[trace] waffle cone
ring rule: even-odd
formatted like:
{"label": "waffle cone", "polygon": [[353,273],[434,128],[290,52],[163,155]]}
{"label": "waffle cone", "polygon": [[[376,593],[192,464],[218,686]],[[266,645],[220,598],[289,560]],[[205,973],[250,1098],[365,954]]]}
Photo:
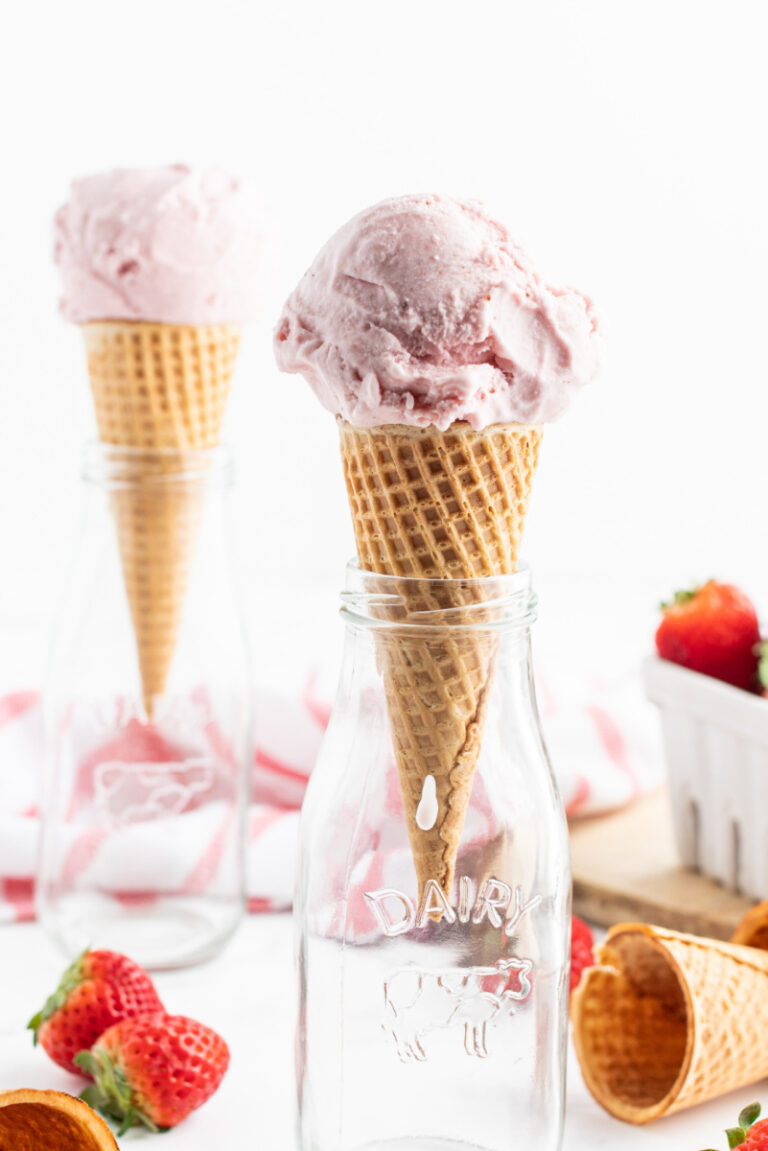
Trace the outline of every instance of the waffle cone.
{"label": "waffle cone", "polygon": [[212,448],[219,443],[222,420],[240,341],[240,329],[228,326],[188,326],[107,320],[83,325],[90,380],[101,442],[134,450],[128,481],[113,493],[112,500],[125,586],[134,629],[145,709],[151,717],[155,698],[163,693],[176,645],[202,505],[202,490],[170,482],[171,475],[184,473],[185,453]]}
{"label": "waffle cone", "polygon": [[731,937],[731,942],[733,943],[768,951],[768,899],[752,907],[743,917]]}
{"label": "waffle cone", "polygon": [[60,1151],[117,1151],[117,1142],[104,1121],[84,1102],[70,1095],[55,1091],[22,1089],[14,1091],[0,1092],[0,1148],[16,1151],[41,1151],[42,1147]]}
{"label": "waffle cone", "polygon": [[636,924],[614,926],[598,953],[598,966],[586,969],[572,1000],[571,1010],[575,1045],[585,1082],[596,1100],[613,1116],[637,1125],[688,1108],[768,1076],[768,955],[750,948]]}
{"label": "waffle cone", "polygon": [[[515,572],[542,429],[524,425],[495,425],[478,432],[461,422],[446,430],[390,425],[363,429],[340,423],[341,451],[360,567],[371,572],[408,578],[403,591],[405,616],[429,610],[450,612],[453,622],[461,622],[461,610],[477,595],[454,583],[437,590],[434,581],[486,578]],[[408,833],[421,896],[430,878],[450,897],[459,845],[480,749],[493,670],[495,642],[490,632],[411,628],[381,631],[377,642]],[[438,818],[427,831],[417,825],[417,813],[427,775],[435,779]]]}

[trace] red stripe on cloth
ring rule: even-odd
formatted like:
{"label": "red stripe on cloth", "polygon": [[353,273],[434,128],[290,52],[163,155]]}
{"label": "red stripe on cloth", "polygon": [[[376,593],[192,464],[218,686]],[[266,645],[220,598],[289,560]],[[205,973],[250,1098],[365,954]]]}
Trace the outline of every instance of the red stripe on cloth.
{"label": "red stripe on cloth", "polygon": [[399,771],[393,754],[389,754],[388,758],[385,791],[385,809],[389,812],[402,814],[403,808]]}
{"label": "red stripe on cloth", "polygon": [[112,897],[123,906],[132,909],[151,906],[158,902],[159,896],[157,892],[147,891],[115,891],[110,893]]}
{"label": "red stripe on cloth", "polygon": [[365,893],[377,890],[383,886],[384,866],[384,858],[378,850],[378,835],[376,837],[371,860],[363,880],[350,893],[347,909],[347,916],[345,928],[345,933],[351,928],[353,933],[353,937],[369,933],[374,925],[373,915],[365,898]]}
{"label": "red stripe on cloth", "polygon": [[249,897],[247,901],[247,909],[249,913],[259,913],[272,911],[275,908],[273,902],[267,898],[263,897]]}
{"label": "red stripe on cloth", "polygon": [[333,935],[348,938],[358,938],[370,931],[373,924],[371,911],[364,898],[365,892],[378,889],[383,882],[384,857],[379,851],[380,837],[378,833],[374,833],[371,838],[370,849],[370,859],[362,879],[355,879],[346,899],[337,904],[329,929]]}
{"label": "red stripe on cloth", "polygon": [[227,738],[213,715],[209,694],[206,688],[202,685],[191,693],[191,698],[195,700],[208,718],[205,723],[205,730],[211,748],[220,759],[237,772],[238,764],[231,742]]}
{"label": "red stripe on cloth", "polygon": [[228,811],[222,824],[208,844],[203,854],[187,878],[182,888],[182,894],[198,894],[204,891],[214,878],[219,868],[224,851],[232,820],[232,813]]}
{"label": "red stripe on cloth", "polygon": [[254,764],[272,773],[306,783],[309,774],[298,769],[293,768],[277,760],[261,749],[257,747],[254,752]]}
{"label": "red stripe on cloth", "polygon": [[0,901],[11,906],[15,921],[20,922],[35,919],[34,886],[34,880],[30,878],[5,878],[0,881]]}
{"label": "red stripe on cloth", "polygon": [[215,720],[211,720],[206,726],[205,730],[211,748],[218,758],[236,771],[239,765],[231,743],[226,737],[218,724]]}
{"label": "red stripe on cloth", "polygon": [[282,808],[270,808],[264,811],[256,811],[251,814],[249,824],[249,841],[253,842],[266,832],[273,825],[286,815],[291,814],[296,809]]}
{"label": "red stripe on cloth", "polygon": [[76,838],[67,855],[62,869],[61,880],[61,885],[66,887],[74,883],[79,876],[85,871],[95,857],[104,841],[108,838],[108,830],[102,829],[90,829],[84,832]]}
{"label": "red stripe on cloth", "polygon": [[576,813],[579,808],[590,798],[591,788],[589,781],[583,776],[579,776],[577,779],[575,792],[565,807],[566,816],[569,817]]}
{"label": "red stripe on cloth", "polygon": [[639,783],[629,762],[626,743],[618,726],[614,720],[604,709],[597,705],[587,705],[586,711],[592,719],[605,750],[613,765],[630,781],[632,798],[636,797],[640,791]]}
{"label": "red stripe on cloth", "polygon": [[0,726],[19,717],[38,703],[40,697],[38,692],[32,691],[25,691],[10,694],[0,698]]}

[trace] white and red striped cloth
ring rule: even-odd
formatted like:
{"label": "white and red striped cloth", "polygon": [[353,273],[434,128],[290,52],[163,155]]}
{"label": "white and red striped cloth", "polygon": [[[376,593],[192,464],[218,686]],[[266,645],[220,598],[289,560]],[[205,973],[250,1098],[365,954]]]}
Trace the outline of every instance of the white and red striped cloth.
{"label": "white and red striped cloth", "polygon": [[[536,675],[545,735],[569,817],[593,814],[621,807],[662,782],[662,759],[657,745],[655,717],[644,700],[638,672],[630,672],[608,683],[582,683],[580,698],[574,697],[571,683],[564,694],[544,675]],[[299,809],[331,709],[327,701],[317,696],[312,678],[303,691],[292,694],[263,691],[257,696],[258,740],[254,752],[249,830],[247,887],[250,911],[286,909],[291,905]],[[39,694],[29,691],[0,697],[0,922],[22,921],[34,917],[34,874],[39,831],[38,800],[43,740]],[[208,869],[218,854],[216,835],[200,836],[200,857],[187,885]],[[87,846],[89,864],[101,845],[96,843]],[[380,865],[375,857],[362,867]]]}

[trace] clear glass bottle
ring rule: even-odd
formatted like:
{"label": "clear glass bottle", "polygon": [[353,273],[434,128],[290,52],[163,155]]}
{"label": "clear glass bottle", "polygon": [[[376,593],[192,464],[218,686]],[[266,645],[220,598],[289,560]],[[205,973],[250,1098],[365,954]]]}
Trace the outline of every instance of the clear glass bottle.
{"label": "clear glass bottle", "polygon": [[225,450],[154,453],[92,443],[83,457],[84,515],[80,539],[53,642],[44,696],[47,754],[41,807],[42,825],[37,907],[43,925],[71,956],[88,946],[113,948],[154,969],[191,964],[216,954],[236,928],[244,909],[244,845],[251,752],[251,693],[245,634],[234,585],[225,507],[233,476],[232,460]]}
{"label": "clear glass bottle", "polygon": [[[540,730],[531,666],[530,627],[536,613],[528,569],[492,580],[430,581],[377,576],[351,565],[344,599],[346,642],[338,698],[303,808],[296,906],[300,986],[297,1063],[301,1151],[357,1151],[384,1148],[496,1151],[535,1146],[538,1151],[555,1151],[561,1144],[566,1054],[570,904],[570,874],[567,826]],[[431,753],[458,714],[465,738],[452,766]],[[424,728],[438,716],[433,738],[424,738]]]}

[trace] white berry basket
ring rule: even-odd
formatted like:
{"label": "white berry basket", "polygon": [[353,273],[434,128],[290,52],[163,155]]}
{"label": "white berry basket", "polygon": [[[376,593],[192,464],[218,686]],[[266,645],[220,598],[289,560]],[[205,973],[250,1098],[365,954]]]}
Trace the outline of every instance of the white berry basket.
{"label": "white berry basket", "polygon": [[660,708],[673,819],[678,849],[682,863],[755,900],[768,899],[768,700],[656,657],[645,662],[645,684],[648,697]]}

